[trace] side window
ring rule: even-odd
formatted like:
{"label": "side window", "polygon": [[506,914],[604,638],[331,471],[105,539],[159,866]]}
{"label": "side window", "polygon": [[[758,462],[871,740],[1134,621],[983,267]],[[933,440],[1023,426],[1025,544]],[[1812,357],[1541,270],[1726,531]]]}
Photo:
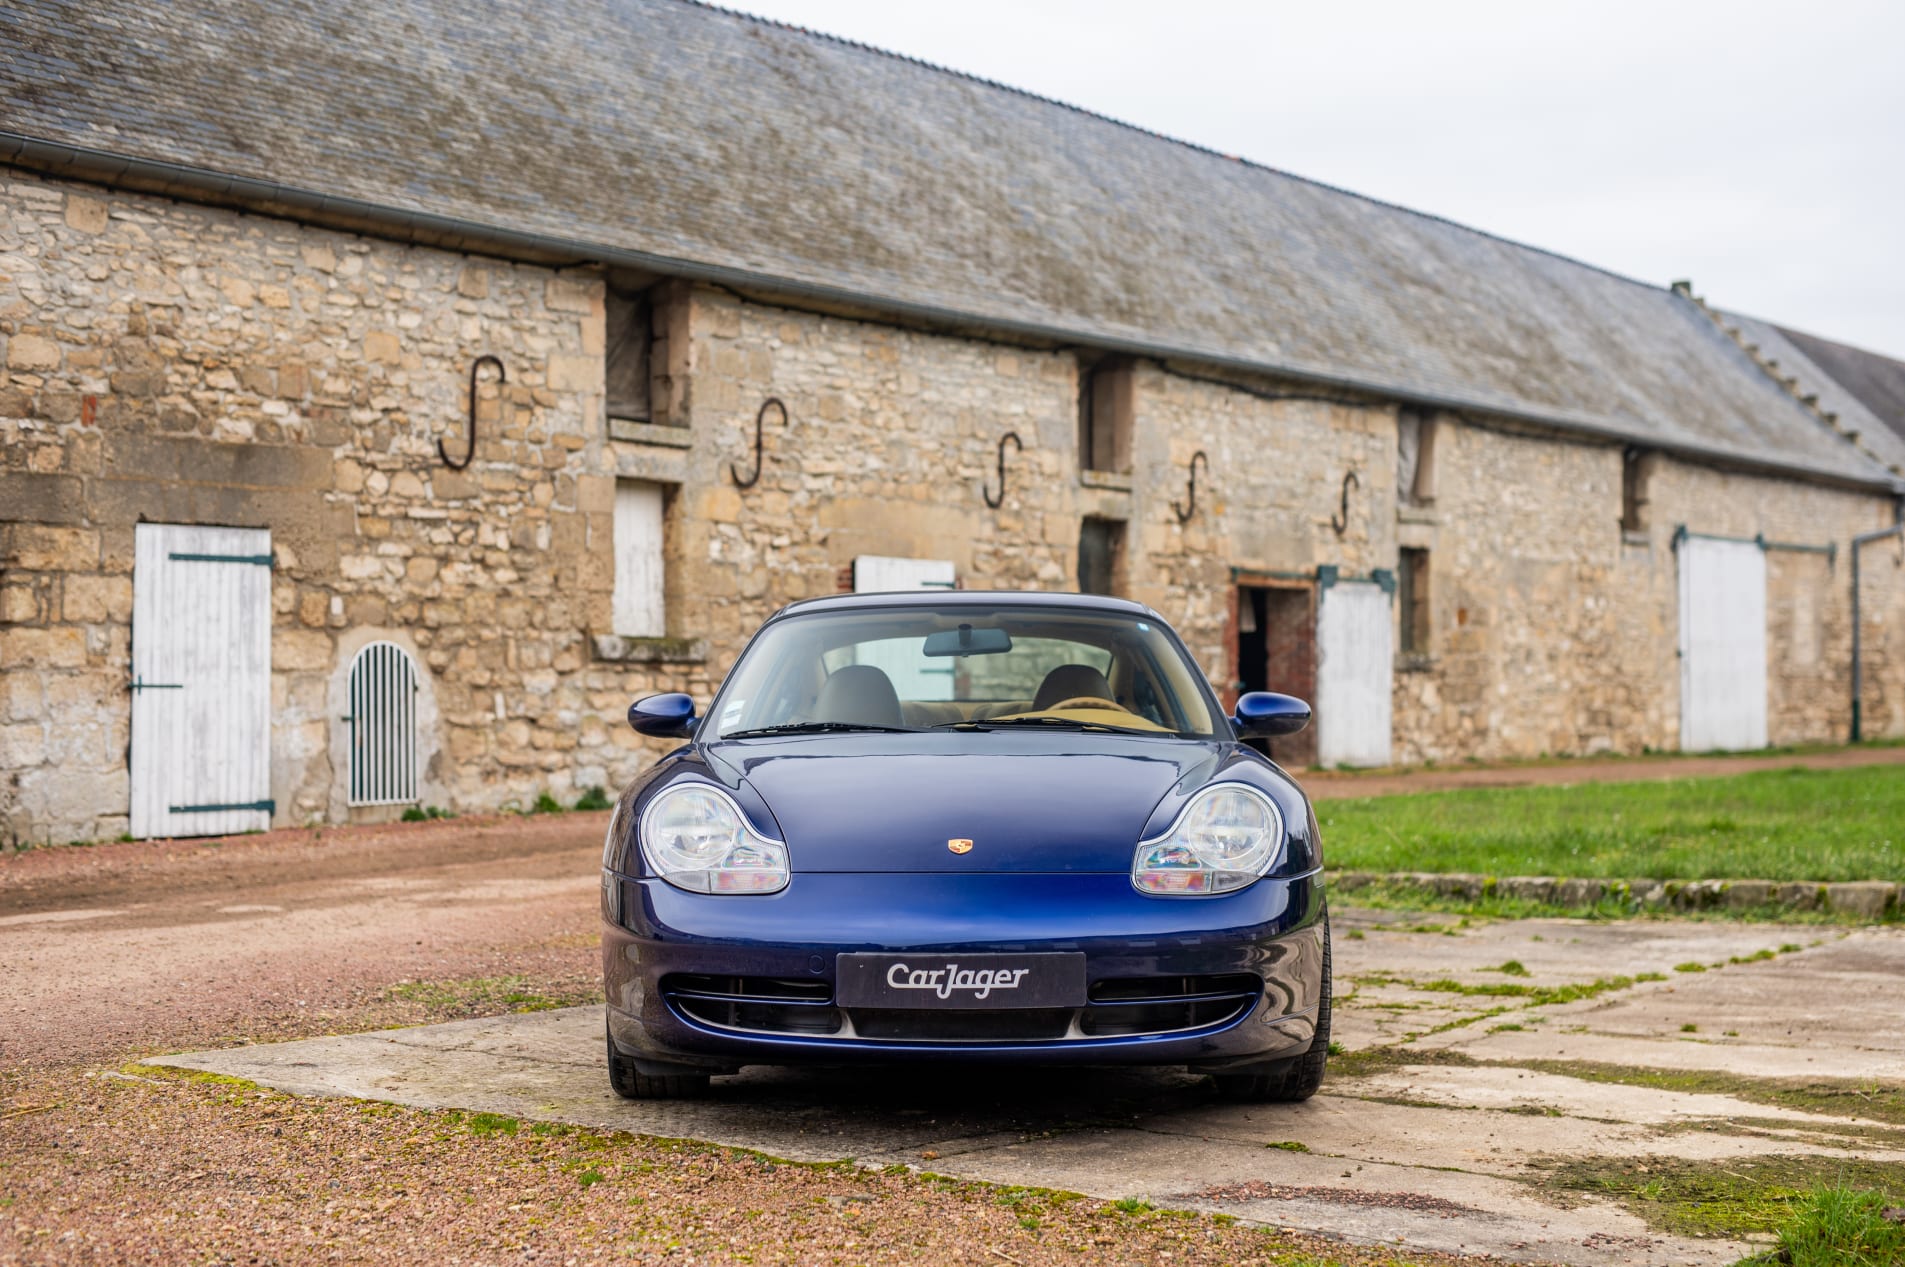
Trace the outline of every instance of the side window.
{"label": "side window", "polygon": [[653,347],[653,313],[647,292],[629,293],[610,287],[606,296],[605,386],[606,414],[611,421],[647,423],[653,421],[651,389],[651,366]]}
{"label": "side window", "polygon": [[1114,357],[1081,366],[1079,385],[1079,461],[1082,470],[1122,474],[1131,471],[1131,441],[1135,409],[1133,365],[1128,359]]}

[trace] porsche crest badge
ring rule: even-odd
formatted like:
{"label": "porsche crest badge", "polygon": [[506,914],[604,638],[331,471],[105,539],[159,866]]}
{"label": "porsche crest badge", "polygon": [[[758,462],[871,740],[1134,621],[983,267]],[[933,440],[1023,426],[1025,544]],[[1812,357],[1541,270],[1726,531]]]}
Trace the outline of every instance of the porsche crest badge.
{"label": "porsche crest badge", "polygon": [[952,853],[962,855],[970,852],[975,845],[971,839],[956,838],[947,840],[947,847]]}

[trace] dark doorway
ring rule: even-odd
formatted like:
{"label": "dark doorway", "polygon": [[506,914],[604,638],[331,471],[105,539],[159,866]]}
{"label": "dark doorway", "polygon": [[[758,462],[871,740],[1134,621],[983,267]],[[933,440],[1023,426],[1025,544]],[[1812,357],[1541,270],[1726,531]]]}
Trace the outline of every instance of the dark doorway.
{"label": "dark doorway", "polygon": [[[1272,691],[1295,696],[1315,705],[1315,588],[1304,581],[1283,584],[1239,585],[1237,594],[1235,678],[1238,692]],[[1297,734],[1272,741],[1251,741],[1253,746],[1289,768],[1312,766],[1317,758],[1314,725]]]}
{"label": "dark doorway", "polygon": [[1081,522],[1078,555],[1078,584],[1081,593],[1114,596],[1122,593],[1124,584],[1124,544],[1127,524],[1123,521],[1087,516]]}

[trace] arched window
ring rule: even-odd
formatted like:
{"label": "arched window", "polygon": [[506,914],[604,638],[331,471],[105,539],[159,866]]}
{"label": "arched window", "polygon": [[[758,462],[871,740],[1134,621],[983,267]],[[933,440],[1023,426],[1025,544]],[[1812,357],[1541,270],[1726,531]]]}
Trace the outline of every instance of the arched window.
{"label": "arched window", "polygon": [[405,804],[418,800],[416,719],[417,673],[412,657],[400,647],[385,640],[366,645],[353,660],[350,676],[350,784],[349,805],[358,806]]}

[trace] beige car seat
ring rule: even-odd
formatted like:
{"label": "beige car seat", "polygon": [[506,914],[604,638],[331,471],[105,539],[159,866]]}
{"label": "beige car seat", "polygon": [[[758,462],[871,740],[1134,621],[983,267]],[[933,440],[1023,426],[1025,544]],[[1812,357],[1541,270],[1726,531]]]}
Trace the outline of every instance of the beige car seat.
{"label": "beige car seat", "polygon": [[900,727],[905,724],[895,688],[886,673],[877,667],[865,665],[849,665],[834,671],[823,683],[814,706],[814,720],[859,725]]}

